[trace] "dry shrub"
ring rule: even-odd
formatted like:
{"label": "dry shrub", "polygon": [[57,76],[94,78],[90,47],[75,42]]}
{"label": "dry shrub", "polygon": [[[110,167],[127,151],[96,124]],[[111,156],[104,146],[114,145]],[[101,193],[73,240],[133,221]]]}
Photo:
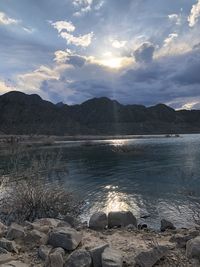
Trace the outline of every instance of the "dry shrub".
{"label": "dry shrub", "polygon": [[[16,156],[12,158],[12,164],[14,167],[10,172],[10,176],[4,177],[4,181],[1,183],[0,206],[0,219],[7,223],[15,222],[32,221],[38,218],[50,217],[53,218],[61,218],[67,214],[72,214],[77,215],[80,210],[80,203],[75,199],[73,194],[68,190],[70,189],[65,190],[62,185],[57,182],[49,182],[49,177],[54,177],[54,181],[59,180],[55,176],[60,174],[60,171],[67,173],[67,170],[63,170],[60,151],[58,154],[53,154],[49,155],[44,153],[38,156],[30,158],[30,156],[24,157],[21,152]],[[24,161],[29,163],[29,167],[22,168]]]}
{"label": "dry shrub", "polygon": [[13,183],[12,186],[8,186],[4,192],[4,196],[1,200],[1,210],[4,215],[4,220],[8,223],[13,221],[22,222],[27,220],[32,221],[38,218],[52,217],[53,218],[60,218],[67,214],[73,214],[77,213],[79,204],[74,200],[72,193],[67,192],[58,185],[54,184],[44,184],[42,181],[24,180],[19,183]]}

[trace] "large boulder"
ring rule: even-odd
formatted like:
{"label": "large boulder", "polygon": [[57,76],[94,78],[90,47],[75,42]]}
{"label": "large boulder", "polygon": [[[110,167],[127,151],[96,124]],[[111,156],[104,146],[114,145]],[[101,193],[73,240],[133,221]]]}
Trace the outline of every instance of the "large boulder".
{"label": "large boulder", "polygon": [[17,253],[18,251],[16,243],[13,241],[8,240],[5,238],[1,238],[0,241],[0,248],[2,248],[10,252],[14,252]]}
{"label": "large boulder", "polygon": [[70,255],[65,263],[64,267],[91,267],[92,265],[92,259],[90,255],[90,253],[85,250],[81,249],[79,249],[70,254]]}
{"label": "large boulder", "polygon": [[186,245],[186,253],[188,258],[196,258],[200,259],[200,236],[197,237],[188,241]]}
{"label": "large boulder", "polygon": [[89,228],[93,229],[94,230],[103,230],[107,227],[108,223],[108,219],[106,214],[103,212],[96,212],[98,213],[94,213],[91,217],[89,221]]}
{"label": "large boulder", "polygon": [[157,246],[153,248],[146,251],[143,251],[136,256],[135,258],[135,262],[138,266],[143,267],[151,267],[153,266],[162,258],[168,253],[168,247],[164,246]]}
{"label": "large boulder", "polygon": [[101,267],[102,265],[102,254],[107,247],[109,247],[109,245],[107,244],[102,245],[97,247],[91,248],[89,251],[92,258],[93,266],[94,267]]}
{"label": "large boulder", "polygon": [[122,211],[118,212],[110,212],[108,215],[108,226],[109,228],[118,227],[125,227],[131,224],[137,227],[137,220],[133,214],[129,211]]}
{"label": "large boulder", "polygon": [[45,264],[46,267],[63,267],[64,263],[64,259],[63,258],[65,254],[65,251],[61,248],[55,248],[48,256],[47,260]]}
{"label": "large boulder", "polygon": [[167,220],[163,219],[161,221],[161,226],[160,230],[163,232],[166,230],[175,230],[176,228],[173,224],[173,223]]}
{"label": "large boulder", "polygon": [[122,256],[120,252],[116,250],[114,250],[108,247],[109,248],[106,248],[102,254],[102,267],[122,267],[123,261]]}
{"label": "large boulder", "polygon": [[23,227],[22,226],[15,223],[12,223],[10,227],[9,226],[6,238],[10,240],[21,239],[23,239],[25,236],[25,232]]}
{"label": "large boulder", "polygon": [[71,251],[77,248],[77,247],[80,243],[82,239],[82,234],[71,228],[67,227],[60,227],[53,229],[49,234],[48,240],[48,244],[52,245],[54,247],[60,247],[67,250]]}

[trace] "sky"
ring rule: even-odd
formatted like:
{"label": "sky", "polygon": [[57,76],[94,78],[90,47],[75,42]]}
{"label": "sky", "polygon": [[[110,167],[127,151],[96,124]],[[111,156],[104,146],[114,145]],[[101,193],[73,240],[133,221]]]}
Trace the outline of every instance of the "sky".
{"label": "sky", "polygon": [[148,106],[164,103],[176,109],[200,109],[200,0],[65,0],[0,0],[0,94],[15,90],[21,91],[30,94],[39,94],[42,98],[56,103],[61,101],[68,104],[74,104],[81,103],[91,98],[104,96],[115,99],[124,104],[142,104]]}

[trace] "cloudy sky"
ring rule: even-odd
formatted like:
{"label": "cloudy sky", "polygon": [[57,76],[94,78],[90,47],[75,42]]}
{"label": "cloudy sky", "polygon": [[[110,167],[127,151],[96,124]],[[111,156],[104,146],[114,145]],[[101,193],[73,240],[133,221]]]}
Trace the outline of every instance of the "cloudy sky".
{"label": "cloudy sky", "polygon": [[161,102],[178,109],[183,108],[191,109],[200,108],[200,0],[80,0],[0,0],[0,94],[13,90],[18,90],[28,93],[37,93],[42,97],[55,103],[61,101],[69,104],[80,103],[92,97],[106,96],[126,104],[135,103],[150,106]]}

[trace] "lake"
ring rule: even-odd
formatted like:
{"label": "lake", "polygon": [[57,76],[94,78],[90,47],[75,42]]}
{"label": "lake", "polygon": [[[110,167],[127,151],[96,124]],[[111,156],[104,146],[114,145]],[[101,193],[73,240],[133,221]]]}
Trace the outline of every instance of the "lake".
{"label": "lake", "polygon": [[[159,228],[161,217],[173,221],[177,227],[186,226],[190,226],[194,224],[194,214],[200,201],[200,135],[181,135],[179,138],[175,137],[152,137],[115,140],[99,140],[74,142],[72,141],[59,142],[53,146],[45,147],[30,148],[29,153],[33,154],[44,153],[53,154],[58,153],[62,153],[61,161],[68,171],[57,175],[48,177],[50,182],[56,179],[67,189],[69,189],[84,202],[83,212],[81,216],[83,220],[87,220],[93,212],[102,210],[107,212],[121,210],[129,210],[133,212],[137,218],[146,215],[151,216],[146,219],[139,219],[155,229]],[[11,169],[6,167],[13,152],[0,151],[0,168],[3,174],[8,174]],[[22,166],[26,168],[26,161]]]}

